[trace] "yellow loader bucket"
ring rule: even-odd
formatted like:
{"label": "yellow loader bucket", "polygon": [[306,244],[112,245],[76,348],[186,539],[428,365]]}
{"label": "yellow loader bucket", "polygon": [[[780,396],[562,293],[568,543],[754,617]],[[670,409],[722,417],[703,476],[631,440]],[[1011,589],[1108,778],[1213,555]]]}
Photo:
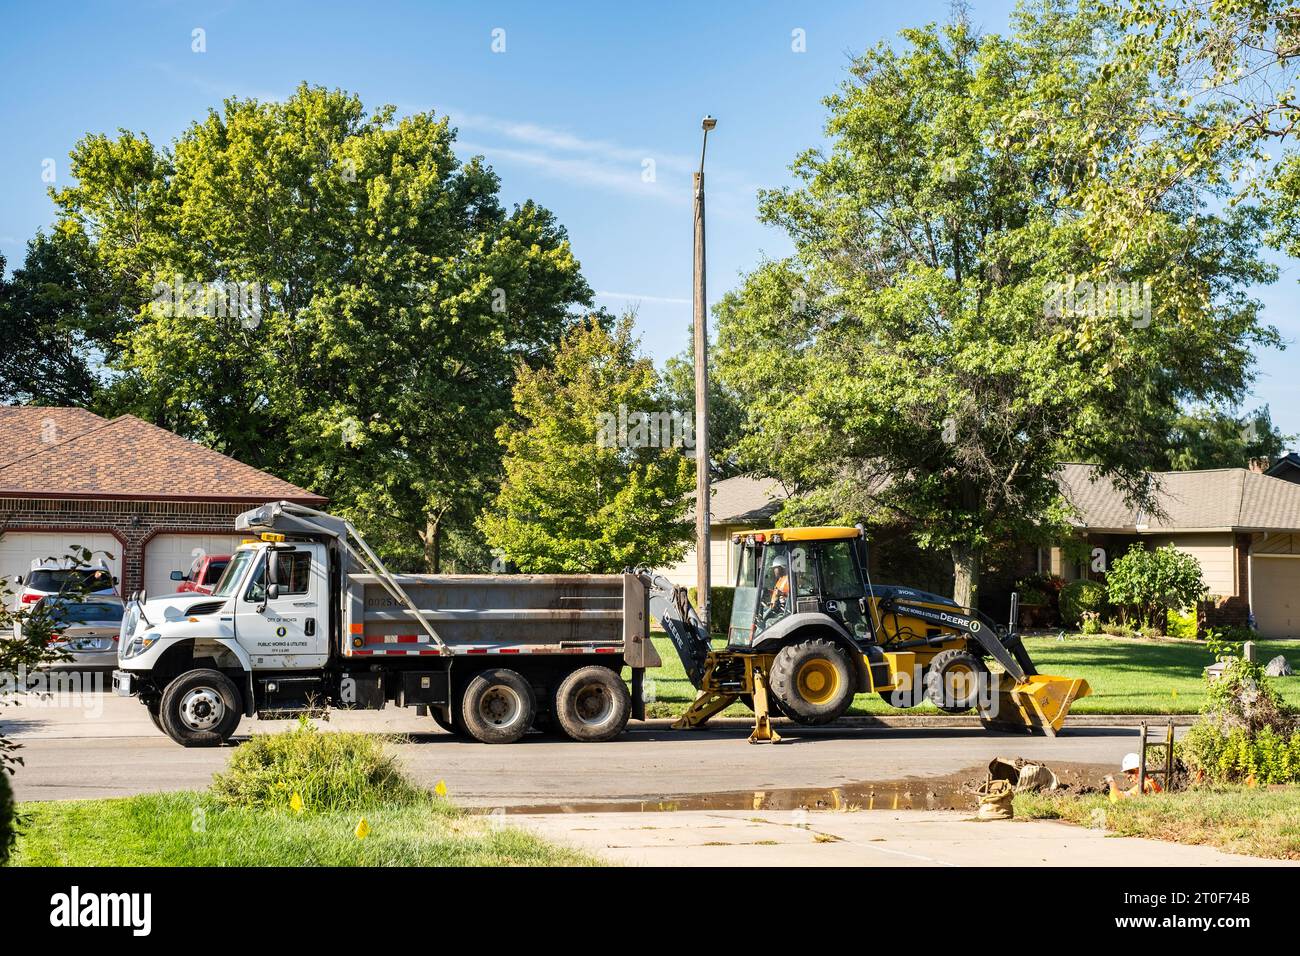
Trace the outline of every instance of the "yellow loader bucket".
{"label": "yellow loader bucket", "polygon": [[1041,730],[1046,736],[1055,737],[1075,700],[1091,693],[1090,685],[1083,679],[1043,675],[1034,675],[1008,689],[1000,688],[990,707],[982,708],[980,715],[985,725],[1003,729],[1028,731]]}

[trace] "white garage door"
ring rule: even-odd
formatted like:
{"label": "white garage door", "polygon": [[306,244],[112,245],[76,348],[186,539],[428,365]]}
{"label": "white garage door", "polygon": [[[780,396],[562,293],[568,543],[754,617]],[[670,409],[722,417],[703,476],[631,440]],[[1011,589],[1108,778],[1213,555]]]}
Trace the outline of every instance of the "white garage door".
{"label": "white garage door", "polygon": [[173,570],[188,571],[196,555],[201,552],[210,555],[229,555],[247,535],[223,535],[166,533],[157,535],[147,543],[144,558],[144,581],[146,590],[151,597],[175,593],[177,589],[177,582],[170,580],[170,574]]}
{"label": "white garage door", "polygon": [[1262,637],[1278,639],[1287,638],[1300,638],[1300,557],[1290,557],[1255,555],[1252,560],[1251,602],[1257,628]]}
{"label": "white garage door", "polygon": [[52,556],[60,559],[82,547],[97,553],[92,556],[92,562],[102,558],[107,561],[117,582],[120,594],[123,550],[121,542],[109,532],[43,532],[9,531],[0,536],[0,576],[9,582],[8,587],[16,592],[18,587],[12,583],[14,576],[20,575],[26,578],[30,571],[33,560],[43,560]]}

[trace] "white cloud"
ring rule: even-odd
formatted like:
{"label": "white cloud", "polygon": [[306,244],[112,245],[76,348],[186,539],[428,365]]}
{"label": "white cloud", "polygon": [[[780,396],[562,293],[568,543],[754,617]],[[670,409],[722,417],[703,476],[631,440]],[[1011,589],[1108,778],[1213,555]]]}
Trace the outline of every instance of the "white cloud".
{"label": "white cloud", "polygon": [[668,297],[649,295],[637,293],[627,293],[608,291],[597,291],[593,294],[598,298],[607,298],[628,301],[656,303],[656,304],[691,305],[691,300],[686,298]]}

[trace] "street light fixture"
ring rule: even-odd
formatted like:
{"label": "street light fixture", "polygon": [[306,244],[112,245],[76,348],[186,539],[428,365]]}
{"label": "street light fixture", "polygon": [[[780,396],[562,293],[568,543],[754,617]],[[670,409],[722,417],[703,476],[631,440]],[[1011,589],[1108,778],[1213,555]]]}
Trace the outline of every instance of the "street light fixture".
{"label": "street light fixture", "polygon": [[716,127],[717,119],[705,115],[701,124],[703,135],[699,170],[693,176],[694,196],[693,322],[695,382],[696,530],[697,595],[701,622],[709,634],[711,608],[710,591],[710,490],[708,424],[709,417],[707,349],[708,345],[705,273],[705,225],[704,162],[708,133]]}

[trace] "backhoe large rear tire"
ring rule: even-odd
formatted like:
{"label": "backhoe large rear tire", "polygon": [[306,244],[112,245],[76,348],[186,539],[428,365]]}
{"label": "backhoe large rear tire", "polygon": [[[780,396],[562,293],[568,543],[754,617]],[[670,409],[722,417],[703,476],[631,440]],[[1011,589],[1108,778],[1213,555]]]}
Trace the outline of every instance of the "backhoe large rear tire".
{"label": "backhoe large rear tire", "polygon": [[807,725],[820,725],[836,720],[846,712],[854,698],[856,681],[853,669],[844,651],[831,640],[818,638],[783,647],[776,655],[771,670],[771,691],[783,713],[796,722]]}
{"label": "backhoe large rear tire", "polygon": [[932,659],[925,673],[925,697],[943,712],[953,714],[965,713],[978,704],[980,684],[986,680],[987,667],[979,657],[965,650],[955,649],[940,652]]}

